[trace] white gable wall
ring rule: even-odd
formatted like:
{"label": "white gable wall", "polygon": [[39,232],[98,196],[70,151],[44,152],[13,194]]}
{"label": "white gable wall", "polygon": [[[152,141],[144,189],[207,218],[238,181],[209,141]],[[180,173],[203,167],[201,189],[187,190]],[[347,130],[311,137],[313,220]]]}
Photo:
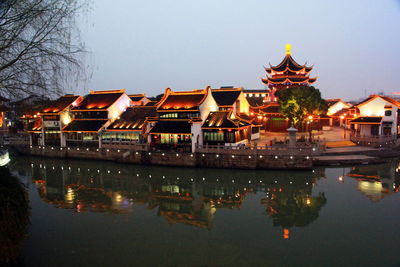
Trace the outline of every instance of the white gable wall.
{"label": "white gable wall", "polygon": [[112,122],[113,121],[119,117],[121,113],[122,113],[130,106],[131,100],[128,95],[124,93],[107,109],[108,113],[108,120],[109,118]]}
{"label": "white gable wall", "polygon": [[211,89],[207,89],[208,91],[206,98],[200,106],[199,108],[200,110],[200,114],[202,121],[206,121],[205,120],[208,116],[210,112],[217,111],[218,111],[219,108],[215,100],[212,95]]}

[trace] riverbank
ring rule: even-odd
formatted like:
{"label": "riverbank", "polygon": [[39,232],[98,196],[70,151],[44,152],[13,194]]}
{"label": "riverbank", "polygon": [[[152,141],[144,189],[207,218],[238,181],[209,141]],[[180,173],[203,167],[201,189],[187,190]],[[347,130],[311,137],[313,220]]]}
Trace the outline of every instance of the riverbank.
{"label": "riverbank", "polygon": [[154,151],[127,149],[105,148],[66,148],[54,147],[32,146],[12,146],[13,151],[24,155],[57,158],[63,158],[86,159],[111,161],[134,164],[185,167],[212,168],[256,169],[285,169],[308,170],[312,168],[312,153],[314,148],[296,148],[290,149],[286,148],[266,149],[214,149],[200,150],[194,153],[188,153],[165,151]]}
{"label": "riverbank", "polygon": [[338,166],[375,164],[387,162],[391,158],[400,157],[400,150],[393,148],[376,148],[357,146],[347,147],[327,148],[324,152],[312,147],[302,148],[272,147],[260,149],[256,148],[237,149],[227,148],[226,149],[216,148],[199,149],[194,153],[167,151],[149,151],[145,146],[138,146],[134,149],[130,148],[83,148],[79,147],[71,148],[15,145],[10,147],[15,152],[24,155],[55,158],[85,159],[111,161],[132,164],[201,168],[218,168],[249,169],[306,170],[311,169],[315,166]]}

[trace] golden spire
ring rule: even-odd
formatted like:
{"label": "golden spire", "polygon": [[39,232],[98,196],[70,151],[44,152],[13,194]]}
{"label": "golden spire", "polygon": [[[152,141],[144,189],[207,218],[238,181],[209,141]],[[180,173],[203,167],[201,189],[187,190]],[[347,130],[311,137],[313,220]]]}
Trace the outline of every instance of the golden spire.
{"label": "golden spire", "polygon": [[291,47],[292,49],[291,44],[286,44],[285,49],[286,47],[286,55],[291,55]]}

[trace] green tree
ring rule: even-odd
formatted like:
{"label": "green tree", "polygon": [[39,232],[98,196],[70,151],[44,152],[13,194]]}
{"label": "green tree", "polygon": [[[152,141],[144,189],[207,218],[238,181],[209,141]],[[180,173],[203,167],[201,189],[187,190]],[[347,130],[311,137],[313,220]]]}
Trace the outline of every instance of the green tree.
{"label": "green tree", "polygon": [[279,91],[277,95],[279,100],[278,101],[280,105],[282,114],[289,119],[293,126],[297,126],[305,121],[309,115],[319,115],[325,113],[327,110],[327,106],[326,102],[322,99],[320,91],[312,86],[297,86],[293,87]]}

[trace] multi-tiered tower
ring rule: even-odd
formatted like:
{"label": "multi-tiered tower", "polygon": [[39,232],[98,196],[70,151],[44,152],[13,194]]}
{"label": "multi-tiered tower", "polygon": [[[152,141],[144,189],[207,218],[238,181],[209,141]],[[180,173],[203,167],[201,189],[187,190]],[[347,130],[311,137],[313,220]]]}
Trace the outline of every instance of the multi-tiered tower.
{"label": "multi-tiered tower", "polygon": [[267,73],[267,78],[262,80],[263,83],[269,87],[272,98],[276,91],[288,88],[294,86],[298,86],[309,85],[315,82],[317,78],[311,78],[309,77],[312,67],[305,66],[307,64],[302,65],[298,64],[291,56],[291,45],[287,43],[286,48],[286,56],[280,64],[276,66],[271,66],[265,69]]}

